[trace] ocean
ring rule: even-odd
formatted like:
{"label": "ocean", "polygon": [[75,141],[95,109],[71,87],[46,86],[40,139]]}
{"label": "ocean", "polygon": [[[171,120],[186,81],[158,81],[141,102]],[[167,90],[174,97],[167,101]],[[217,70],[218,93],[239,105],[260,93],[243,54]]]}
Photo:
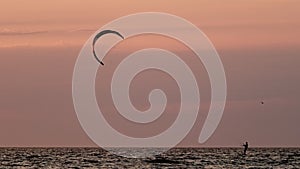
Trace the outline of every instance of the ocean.
{"label": "ocean", "polygon": [[219,168],[290,168],[300,168],[300,148],[249,148],[246,156],[242,155],[243,148],[173,148],[162,154],[146,158],[127,158],[115,155],[100,148],[0,148],[0,168]]}

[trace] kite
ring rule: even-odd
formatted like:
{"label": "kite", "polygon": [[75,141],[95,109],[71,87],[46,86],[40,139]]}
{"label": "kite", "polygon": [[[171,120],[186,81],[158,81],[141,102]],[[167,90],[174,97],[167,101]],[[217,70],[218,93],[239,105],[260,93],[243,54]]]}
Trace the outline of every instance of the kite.
{"label": "kite", "polygon": [[100,37],[106,34],[111,34],[109,33],[115,34],[122,38],[123,40],[124,38],[119,32],[112,30],[104,30],[100,32],[94,37],[92,46],[93,48],[93,53],[96,60],[102,65],[104,65],[104,64],[97,56],[95,52],[95,44]]}

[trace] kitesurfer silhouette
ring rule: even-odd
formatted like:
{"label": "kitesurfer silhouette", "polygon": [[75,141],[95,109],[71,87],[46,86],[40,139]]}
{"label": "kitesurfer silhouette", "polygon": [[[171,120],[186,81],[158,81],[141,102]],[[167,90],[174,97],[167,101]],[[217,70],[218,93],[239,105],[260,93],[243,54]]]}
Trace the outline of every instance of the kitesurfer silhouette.
{"label": "kitesurfer silhouette", "polygon": [[246,155],[246,152],[248,148],[248,142],[245,142],[245,144],[243,144],[244,148],[244,155]]}

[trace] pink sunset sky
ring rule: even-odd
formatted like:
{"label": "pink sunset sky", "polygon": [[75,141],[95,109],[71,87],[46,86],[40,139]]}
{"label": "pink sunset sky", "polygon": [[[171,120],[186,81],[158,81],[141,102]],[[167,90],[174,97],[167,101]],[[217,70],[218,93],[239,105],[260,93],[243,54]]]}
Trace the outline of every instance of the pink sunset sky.
{"label": "pink sunset sky", "polygon": [[[82,46],[92,34],[105,24],[122,16],[139,12],[164,12],[176,15],[189,20],[205,33],[214,45],[218,52],[223,63],[227,80],[227,101],[223,117],[217,129],[210,139],[204,144],[198,144],[197,140],[206,116],[209,105],[210,86],[206,72],[201,63],[194,62],[192,52],[185,46],[173,39],[154,35],[147,35],[132,37],[120,43],[108,54],[102,76],[97,77],[96,90],[99,105],[116,129],[123,130],[133,136],[142,136],[146,133],[153,135],[167,127],[174,119],[179,106],[178,94],[178,87],[172,78],[158,71],[150,71],[138,75],[132,83],[132,102],[139,110],[145,110],[149,106],[147,102],[148,93],[154,88],[159,87],[165,90],[170,103],[167,107],[166,112],[170,116],[165,116],[153,127],[138,127],[131,124],[126,124],[114,111],[109,94],[109,87],[106,83],[117,63],[128,54],[139,49],[155,47],[171,50],[180,55],[195,71],[200,72],[197,77],[200,88],[201,98],[201,106],[197,122],[189,134],[180,144],[184,146],[239,146],[242,142],[247,141],[253,146],[300,146],[300,106],[299,102],[300,88],[300,39],[300,1],[292,0],[284,0],[210,1],[157,1],[108,1],[90,0],[86,1],[72,0],[37,1],[31,0],[24,1],[10,0],[1,1],[0,12],[0,134],[0,146],[96,146],[84,132],[78,121],[74,110],[72,96],[72,76],[75,63]],[[261,105],[262,100],[265,104]]]}

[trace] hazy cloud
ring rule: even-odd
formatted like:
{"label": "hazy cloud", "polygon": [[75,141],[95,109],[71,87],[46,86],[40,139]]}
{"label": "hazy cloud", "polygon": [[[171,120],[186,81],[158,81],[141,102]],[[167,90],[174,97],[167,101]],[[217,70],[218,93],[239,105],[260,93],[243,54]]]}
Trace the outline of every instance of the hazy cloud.
{"label": "hazy cloud", "polygon": [[41,34],[48,33],[48,31],[44,30],[18,30],[3,28],[5,29],[0,29],[0,36],[11,36],[26,35],[30,35]]}

